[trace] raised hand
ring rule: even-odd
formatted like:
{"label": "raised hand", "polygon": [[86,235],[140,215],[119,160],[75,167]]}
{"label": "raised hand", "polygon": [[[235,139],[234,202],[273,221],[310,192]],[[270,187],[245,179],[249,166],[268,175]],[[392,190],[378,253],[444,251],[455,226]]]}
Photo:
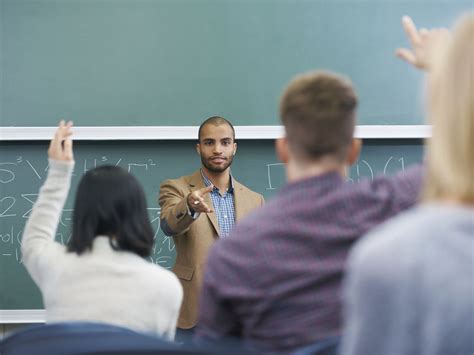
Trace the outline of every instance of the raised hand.
{"label": "raised hand", "polygon": [[69,120],[66,124],[64,120],[61,120],[56,131],[54,136],[50,143],[48,151],[48,155],[50,159],[62,161],[72,161],[73,159],[72,139],[70,137],[72,134],[72,127],[73,123]]}
{"label": "raised hand", "polygon": [[213,210],[206,204],[204,200],[204,196],[209,193],[213,190],[214,186],[211,186],[213,185],[197,190],[194,191],[188,195],[187,200],[188,207],[194,212],[207,213],[213,212]]}
{"label": "raised hand", "polygon": [[411,45],[411,49],[403,48],[398,48],[396,51],[396,55],[403,60],[420,69],[429,71],[432,66],[436,52],[441,46],[446,44],[450,37],[450,33],[448,29],[444,28],[437,28],[428,30],[423,28],[418,30],[410,17],[404,16],[402,19],[402,24],[409,41]]}

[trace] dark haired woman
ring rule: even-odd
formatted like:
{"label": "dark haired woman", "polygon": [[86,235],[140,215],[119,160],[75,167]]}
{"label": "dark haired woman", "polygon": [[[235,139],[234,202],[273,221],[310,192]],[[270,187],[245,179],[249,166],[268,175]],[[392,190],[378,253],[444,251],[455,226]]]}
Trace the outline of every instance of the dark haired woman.
{"label": "dark haired woman", "polygon": [[82,177],[77,192],[74,211],[72,237],[67,247],[54,241],[59,219],[69,190],[71,177],[74,165],[71,138],[72,123],[65,124],[62,120],[49,147],[49,172],[25,228],[22,241],[23,263],[42,292],[48,322],[77,321],[95,321],[127,327],[139,331],[153,333],[173,340],[182,297],[182,289],[178,280],[171,272],[144,259],[151,251],[153,244],[153,232],[148,218],[144,193],[138,181],[130,174],[118,167],[106,166],[93,169]]}

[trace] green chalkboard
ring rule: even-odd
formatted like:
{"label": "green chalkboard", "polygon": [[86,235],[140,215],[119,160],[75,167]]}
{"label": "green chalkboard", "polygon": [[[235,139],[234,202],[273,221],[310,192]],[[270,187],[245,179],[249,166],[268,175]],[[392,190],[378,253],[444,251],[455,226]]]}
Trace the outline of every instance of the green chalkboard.
{"label": "green chalkboard", "polygon": [[400,1],[378,0],[73,0],[0,0],[0,126],[55,126],[59,118],[73,119],[77,126],[163,126],[198,125],[206,117],[217,114],[227,117],[237,125],[278,125],[277,104],[282,90],[294,74],[317,68],[326,68],[346,74],[352,78],[360,96],[360,124],[401,125],[423,124],[422,103],[422,75],[397,59],[393,54],[396,47],[407,44],[400,23],[401,15],[410,14],[422,27],[449,26],[460,13],[473,8],[472,0],[422,0]]}
{"label": "green chalkboard", "polygon": [[[22,231],[40,187],[44,181],[47,172],[46,143],[2,142],[0,146],[0,309],[34,309],[43,308],[40,293],[29,277],[22,264],[20,249]],[[69,237],[74,193],[81,175],[92,167],[103,164],[112,164],[122,166],[138,177],[144,186],[148,199],[149,214],[156,233],[156,240],[154,254],[149,260],[169,269],[174,263],[175,253],[173,241],[159,230],[159,208],[157,198],[160,183],[167,178],[173,178],[189,174],[199,167],[200,161],[191,141],[124,142],[93,143],[80,141],[75,144],[75,155],[76,165],[72,185],[72,190],[64,208],[57,234],[57,241],[65,242]],[[272,197],[285,182],[284,166],[276,160],[273,147],[274,141],[240,141],[233,167],[233,173],[237,179],[252,189],[264,195],[267,200]],[[364,177],[372,178],[375,173],[391,174],[422,160],[422,144],[418,139],[404,141],[368,141],[358,162],[351,170],[349,181],[355,183]]]}

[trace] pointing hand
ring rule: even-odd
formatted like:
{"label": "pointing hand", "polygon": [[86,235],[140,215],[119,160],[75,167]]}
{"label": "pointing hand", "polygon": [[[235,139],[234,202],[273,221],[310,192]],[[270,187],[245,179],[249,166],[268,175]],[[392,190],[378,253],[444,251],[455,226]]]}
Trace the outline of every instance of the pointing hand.
{"label": "pointing hand", "polygon": [[214,186],[210,186],[196,190],[189,194],[187,198],[187,203],[190,210],[196,212],[209,213],[213,212],[211,208],[206,204],[204,200],[204,196],[209,193],[213,190]]}

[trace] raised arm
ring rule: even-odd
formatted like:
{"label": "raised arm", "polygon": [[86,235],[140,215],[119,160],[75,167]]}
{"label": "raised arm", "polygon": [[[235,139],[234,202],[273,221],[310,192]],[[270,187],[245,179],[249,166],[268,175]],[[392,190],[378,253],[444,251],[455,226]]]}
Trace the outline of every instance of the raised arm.
{"label": "raised arm", "polygon": [[450,38],[450,33],[448,29],[444,28],[435,28],[430,30],[423,28],[418,30],[412,19],[406,15],[402,19],[402,25],[409,41],[411,48],[399,48],[395,51],[397,56],[415,67],[428,72],[431,68],[435,59],[437,51],[443,50],[443,48],[448,42]]}
{"label": "raised arm", "polygon": [[74,164],[73,158],[72,141],[70,137],[72,133],[72,122],[66,123],[62,120],[50,144],[48,152],[49,160],[49,169],[47,178],[40,190],[38,198],[33,207],[32,212],[26,224],[22,239],[22,252],[24,264],[30,273],[35,282],[40,283],[39,275],[44,264],[51,261],[49,253],[50,247],[54,248],[63,247],[59,244],[54,242],[54,239],[62,210],[69,191],[71,177]]}

